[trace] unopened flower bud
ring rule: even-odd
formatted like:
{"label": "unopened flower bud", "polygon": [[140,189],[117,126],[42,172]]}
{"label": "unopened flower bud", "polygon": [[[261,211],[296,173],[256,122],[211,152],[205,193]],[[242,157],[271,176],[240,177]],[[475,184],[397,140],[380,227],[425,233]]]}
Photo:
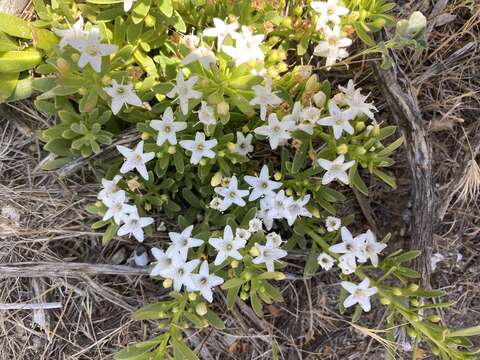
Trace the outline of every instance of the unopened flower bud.
{"label": "unopened flower bud", "polygon": [[172,279],[166,279],[162,282],[164,283],[162,284],[165,289],[166,287],[166,289],[171,287],[173,282]]}
{"label": "unopened flower bud", "polygon": [[409,285],[408,288],[410,291],[415,292],[419,289],[419,285],[413,283]]}
{"label": "unopened flower bud", "polygon": [[275,274],[274,279],[278,281],[284,280],[286,277],[284,273],[280,272],[275,272]]}
{"label": "unopened flower bud", "polygon": [[260,254],[258,249],[254,246],[250,249],[249,254],[254,257],[259,256],[259,254]]}
{"label": "unopened flower bud", "polygon": [[440,322],[441,321],[441,317],[439,315],[435,314],[434,315],[430,315],[428,316],[428,320],[434,323]]}
{"label": "unopened flower bud", "polygon": [[409,337],[414,338],[418,337],[417,336],[417,332],[411,327],[407,327],[406,331]]}
{"label": "unopened flower bud", "polygon": [[336,150],[337,154],[344,154],[348,153],[348,145],[346,144],[341,144],[337,146]]}
{"label": "unopened flower bud", "polygon": [[372,129],[371,134],[372,136],[377,137],[380,135],[380,126],[378,124],[374,124]]}
{"label": "unopened flower bud", "polygon": [[360,146],[356,148],[355,152],[356,154],[361,156],[362,155],[363,155],[368,151],[362,146]]}
{"label": "unopened flower bud", "polygon": [[200,303],[196,305],[195,309],[196,313],[200,316],[204,316],[208,311],[208,309],[205,303]]}
{"label": "unopened flower bud", "polygon": [[318,108],[323,108],[324,105],[326,101],[326,95],[323,91],[319,91],[313,95],[313,100],[315,104]]}
{"label": "unopened flower bud", "polygon": [[84,96],[85,95],[88,93],[88,90],[85,88],[82,87],[78,89],[78,92],[79,94]]}
{"label": "unopened flower bud", "polygon": [[411,299],[410,302],[411,305],[415,307],[418,307],[419,305],[419,301],[416,299]]}
{"label": "unopened flower bud", "polygon": [[231,268],[234,269],[238,268],[239,264],[239,261],[237,260],[233,260],[230,264]]}
{"label": "unopened flower bud", "polygon": [[188,297],[190,301],[195,301],[197,298],[198,297],[196,293],[192,292],[190,292],[189,294],[188,292]]}
{"label": "unopened flower bud", "polygon": [[387,298],[383,297],[380,298],[380,303],[383,305],[387,305],[391,304],[391,300]]}
{"label": "unopened flower bud", "polygon": [[201,167],[202,166],[206,166],[208,163],[209,162],[205,159],[201,159],[199,163]]}
{"label": "unopened flower bud", "polygon": [[150,14],[146,16],[144,20],[145,26],[148,28],[154,27],[156,23],[156,18]]}
{"label": "unopened flower bud", "polygon": [[396,296],[401,296],[402,294],[402,290],[399,288],[393,288],[392,293]]}
{"label": "unopened flower bud", "polygon": [[306,80],[311,76],[312,72],[312,66],[306,65],[301,65],[303,66],[299,66],[294,69],[294,79],[299,82],[302,82]]}
{"label": "unopened flower bud", "polygon": [[241,291],[240,294],[240,298],[244,301],[246,301],[248,298],[248,293],[244,291]]}
{"label": "unopened flower bud", "polygon": [[279,172],[275,172],[274,175],[274,179],[277,181],[281,180],[282,176],[283,175]]}
{"label": "unopened flower bud", "polygon": [[142,141],[143,139],[144,141],[149,139],[150,138],[150,134],[147,132],[142,132],[141,137]]}
{"label": "unopened flower bud", "polygon": [[319,80],[317,74],[314,74],[310,76],[306,83],[305,90],[307,92],[316,92],[319,90],[320,86]]}
{"label": "unopened flower bud", "polygon": [[282,20],[281,24],[283,27],[290,28],[292,27],[292,19],[290,17],[286,17]]}
{"label": "unopened flower bud", "polygon": [[223,101],[217,104],[217,112],[220,116],[225,115],[227,115],[229,112],[229,105],[227,102]]}
{"label": "unopened flower bud", "polygon": [[360,132],[365,129],[366,126],[364,121],[359,121],[355,124],[355,128],[357,132]]}
{"label": "unopened flower bud", "polygon": [[172,155],[176,153],[176,147],[174,146],[169,146],[167,152],[171,155]]}
{"label": "unopened flower bud", "polygon": [[248,281],[252,278],[252,274],[251,273],[247,271],[248,272],[244,272],[242,276],[244,280]]}

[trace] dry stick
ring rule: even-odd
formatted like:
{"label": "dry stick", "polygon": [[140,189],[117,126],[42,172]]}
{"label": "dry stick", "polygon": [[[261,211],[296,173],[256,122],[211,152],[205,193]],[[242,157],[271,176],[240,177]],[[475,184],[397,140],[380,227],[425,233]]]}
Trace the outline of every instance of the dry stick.
{"label": "dry stick", "polygon": [[97,264],[57,262],[26,262],[22,263],[13,263],[0,265],[0,278],[13,277],[81,277],[87,275],[93,276],[98,275],[148,275],[149,272],[147,268],[138,268],[122,265]]}
{"label": "dry stick", "polygon": [[390,109],[390,114],[395,120],[405,140],[406,151],[412,178],[412,191],[413,213],[410,248],[422,250],[422,255],[415,260],[414,268],[422,274],[422,286],[430,287],[430,266],[429,262],[433,240],[433,230],[435,202],[432,175],[432,168],[431,149],[419,107],[409,80],[402,70],[396,66],[394,61],[393,69],[383,70],[377,62],[372,64],[375,76],[380,89]]}

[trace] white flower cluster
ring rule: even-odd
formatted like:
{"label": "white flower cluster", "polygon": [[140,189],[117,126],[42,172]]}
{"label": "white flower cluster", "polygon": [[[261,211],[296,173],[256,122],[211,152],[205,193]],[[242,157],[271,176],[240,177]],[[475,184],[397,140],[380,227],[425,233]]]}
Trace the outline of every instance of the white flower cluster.
{"label": "white flower cluster", "polygon": [[140,242],[143,242],[144,238],[144,233],[143,228],[153,223],[153,218],[149,217],[140,217],[136,206],[128,204],[125,191],[120,189],[117,184],[121,180],[122,176],[118,175],[111,180],[102,179],[102,189],[98,195],[98,199],[102,201],[107,208],[102,220],[106,221],[112,218],[117,225],[121,225],[118,230],[117,236],[132,235]]}
{"label": "white flower cluster", "polygon": [[260,198],[260,207],[258,215],[268,230],[272,229],[274,219],[286,219],[291,227],[299,216],[310,217],[313,215],[305,208],[310,199],[310,195],[306,195],[301,198],[296,200],[290,196],[286,196],[284,190],[274,192],[283,186],[281,182],[270,180],[268,166],[264,164],[258,176],[244,176],[244,181],[249,185],[251,190],[242,190],[238,188],[238,180],[236,176],[232,176],[226,185],[215,187],[214,190],[221,198],[214,198],[210,204],[211,207],[220,211],[224,211],[234,204],[241,207],[245,206],[246,202],[243,198],[248,196],[248,201],[252,202]]}
{"label": "white flower cluster", "polygon": [[339,5],[340,0],[328,0],[326,1],[313,1],[311,4],[312,9],[319,14],[318,20],[315,28],[323,33],[323,40],[318,43],[314,50],[314,55],[326,58],[326,66],[328,71],[337,61],[349,56],[346,48],[352,44],[352,40],[342,34],[340,26],[341,18],[349,13],[349,9]]}
{"label": "white flower cluster", "polygon": [[[185,229],[181,233],[169,232],[171,243],[165,251],[157,248],[152,248],[152,253],[157,261],[151,271],[151,276],[159,276],[172,281],[174,290],[179,292],[183,288],[190,292],[199,291],[207,301],[212,302],[213,298],[212,289],[224,282],[223,278],[210,273],[210,266],[207,261],[203,261],[197,273],[194,272],[200,263],[199,259],[188,260],[188,250],[204,245],[204,240],[192,238],[193,224]],[[249,229],[237,228],[234,236],[232,229],[229,225],[225,226],[223,236],[219,238],[211,237],[207,242],[217,251],[214,263],[216,267],[231,259],[238,261],[243,259],[242,251],[253,234],[262,230],[261,220],[255,218],[249,221]],[[278,234],[271,233],[266,236],[266,245],[255,243],[256,255],[251,262],[257,265],[264,264],[269,272],[275,271],[275,261],[287,256],[287,252],[280,248],[282,240]]]}

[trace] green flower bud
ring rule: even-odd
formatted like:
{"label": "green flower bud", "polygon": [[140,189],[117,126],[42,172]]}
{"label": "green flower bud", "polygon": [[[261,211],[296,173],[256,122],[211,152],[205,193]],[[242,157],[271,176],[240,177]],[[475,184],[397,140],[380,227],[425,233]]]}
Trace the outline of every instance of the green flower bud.
{"label": "green flower bud", "polygon": [[229,105],[227,102],[223,101],[217,104],[217,112],[220,116],[225,115],[227,115],[229,112]]}
{"label": "green flower bud", "polygon": [[418,307],[419,305],[419,301],[416,299],[411,299],[410,302],[411,305],[415,307]]}
{"label": "green flower bud", "polygon": [[368,151],[362,146],[358,146],[360,147],[357,147],[355,151],[356,155],[360,155],[359,156],[363,155]]}
{"label": "green flower bud", "polygon": [[410,291],[415,292],[419,289],[419,286],[416,284],[413,283],[409,285],[408,288]]}
{"label": "green flower bud", "polygon": [[198,297],[196,293],[192,292],[190,293],[188,293],[188,297],[190,301],[195,301],[197,298]]}
{"label": "green flower bud", "polygon": [[417,333],[412,327],[408,327],[407,326],[406,331],[409,337],[414,338],[416,338],[418,334]]}
{"label": "green flower bud", "polygon": [[149,139],[150,138],[150,134],[147,132],[142,132],[141,137],[142,141],[143,139],[144,141]]}
{"label": "green flower bud", "polygon": [[348,146],[345,144],[341,144],[337,146],[336,149],[337,154],[344,154],[348,153]]}
{"label": "green flower bud", "polygon": [[383,297],[380,298],[380,303],[383,305],[387,305],[391,304],[391,300],[387,298]]}
{"label": "green flower bud", "polygon": [[402,290],[399,288],[393,288],[392,293],[396,296],[401,296],[402,294]]}
{"label": "green flower bud", "polygon": [[200,316],[204,316],[208,311],[208,309],[205,303],[200,303],[196,305],[195,309],[196,313]]}
{"label": "green flower bud", "polygon": [[147,15],[144,20],[145,24],[146,27],[149,28],[154,27],[156,23],[156,18],[151,15]]}
{"label": "green flower bud", "polygon": [[358,121],[355,125],[355,130],[358,132],[360,132],[365,129],[366,126],[364,121]]}
{"label": "green flower bud", "polygon": [[430,315],[428,316],[428,320],[434,323],[437,323],[441,321],[441,317],[439,315],[435,314],[434,315]]}

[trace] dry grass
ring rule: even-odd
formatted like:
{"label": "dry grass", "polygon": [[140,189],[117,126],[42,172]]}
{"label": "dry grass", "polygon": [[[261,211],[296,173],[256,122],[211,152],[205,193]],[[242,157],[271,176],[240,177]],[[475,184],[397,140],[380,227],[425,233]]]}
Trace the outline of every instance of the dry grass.
{"label": "dry grass", "polygon": [[[450,298],[458,301],[454,307],[444,310],[447,323],[454,326],[467,326],[480,323],[479,257],[480,245],[479,179],[480,123],[480,16],[478,9],[470,13],[462,1],[449,2],[443,9],[423,1],[406,4],[400,9],[406,14],[419,8],[431,16],[428,51],[400,53],[402,65],[417,90],[419,103],[429,128],[434,157],[434,174],[438,204],[438,221],[435,228],[435,250],[446,257],[434,274],[433,285],[448,290]],[[13,104],[0,122],[0,208],[10,208],[0,216],[0,262],[5,263],[32,261],[73,261],[99,263],[124,263],[136,247],[131,241],[116,239],[104,249],[99,242],[99,235],[88,226],[93,221],[83,207],[94,200],[98,185],[88,166],[67,179],[56,178],[54,174],[38,170],[38,164],[45,155],[33,134],[35,130],[50,126],[54,120],[37,113],[29,103]],[[130,321],[130,313],[142,304],[158,300],[165,294],[160,284],[143,277],[103,276],[92,278],[1,279],[0,303],[17,303],[62,302],[64,308],[45,311],[45,323],[33,324],[32,310],[3,311],[0,324],[0,359],[112,359],[115,352],[126,344],[152,336],[156,330],[154,323]],[[362,317],[361,326],[352,327],[337,314],[338,277],[320,272],[310,280],[290,280],[280,284],[286,302],[268,307],[264,318],[258,319],[249,308],[240,304],[229,314],[221,300],[217,305],[228,325],[225,331],[203,330],[189,333],[190,341],[204,359],[271,359],[273,343],[278,348],[280,359],[375,359],[384,357],[386,343],[378,339],[385,314],[382,306]],[[373,179],[370,184],[376,191],[367,208],[382,233],[393,230],[397,243],[408,242],[409,210],[409,177],[404,156],[400,153],[392,171],[398,179],[399,188],[393,192]],[[369,227],[355,198],[351,197],[344,211],[355,211],[361,227]],[[362,72],[357,78],[378,97],[368,66],[361,66]],[[298,252],[289,259],[291,273],[301,274],[304,256]],[[147,246],[160,244],[164,236],[160,234],[147,242]],[[409,348],[404,336],[399,334],[397,341]],[[386,109],[380,101],[379,108]]]}

